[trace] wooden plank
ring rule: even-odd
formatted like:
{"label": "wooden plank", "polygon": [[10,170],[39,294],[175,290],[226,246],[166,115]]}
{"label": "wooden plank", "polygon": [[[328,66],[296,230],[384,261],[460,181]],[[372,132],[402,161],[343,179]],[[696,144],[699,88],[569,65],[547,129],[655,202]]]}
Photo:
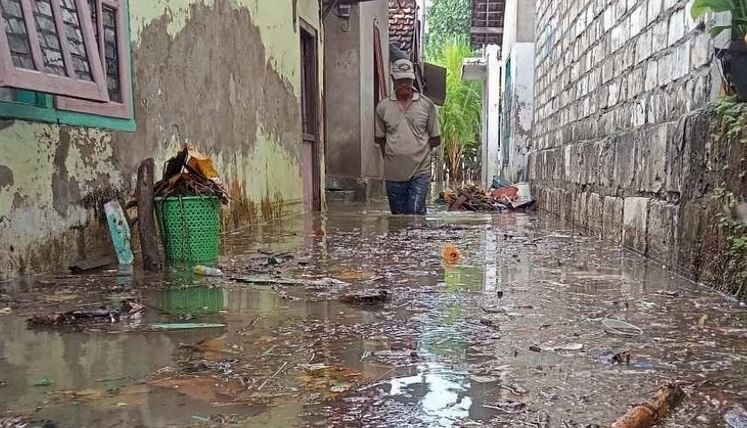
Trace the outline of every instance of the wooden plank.
{"label": "wooden plank", "polygon": [[112,242],[120,265],[131,265],[135,259],[131,249],[131,231],[121,205],[116,199],[105,204],[104,208],[106,215]]}
{"label": "wooden plank", "polygon": [[468,201],[468,197],[461,193],[451,206],[449,206],[448,211],[457,211],[461,209],[462,209],[463,205]]}
{"label": "wooden plank", "polygon": [[138,215],[138,226],[141,246],[143,257],[144,270],[155,272],[160,271],[161,267],[161,261],[160,257],[153,203],[154,171],[154,158],[148,158],[141,163],[138,169],[137,191]]}

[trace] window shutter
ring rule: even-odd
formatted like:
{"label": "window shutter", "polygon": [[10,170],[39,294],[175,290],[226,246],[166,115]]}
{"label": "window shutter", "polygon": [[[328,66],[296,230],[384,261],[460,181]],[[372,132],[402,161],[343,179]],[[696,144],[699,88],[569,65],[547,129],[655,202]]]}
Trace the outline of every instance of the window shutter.
{"label": "window shutter", "polygon": [[105,103],[98,103],[63,96],[56,97],[56,107],[63,110],[74,111],[118,118],[131,118],[131,113],[130,109],[132,94],[129,47],[126,29],[127,22],[125,14],[126,10],[123,4],[124,0],[87,0],[91,11],[89,18],[92,24],[99,54],[106,83],[109,102]]}
{"label": "window shutter", "polygon": [[0,0],[0,78],[0,86],[5,86],[102,102],[109,101],[106,79],[94,33],[89,6],[86,0]]}

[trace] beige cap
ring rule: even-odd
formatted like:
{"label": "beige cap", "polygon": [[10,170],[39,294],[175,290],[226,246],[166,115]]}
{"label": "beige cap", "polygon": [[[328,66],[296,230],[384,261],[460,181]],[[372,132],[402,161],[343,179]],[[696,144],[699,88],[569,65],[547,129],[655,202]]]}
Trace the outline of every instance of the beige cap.
{"label": "beige cap", "polygon": [[391,70],[391,74],[394,80],[407,79],[415,80],[415,76],[414,67],[412,62],[406,59],[400,59],[393,62]]}

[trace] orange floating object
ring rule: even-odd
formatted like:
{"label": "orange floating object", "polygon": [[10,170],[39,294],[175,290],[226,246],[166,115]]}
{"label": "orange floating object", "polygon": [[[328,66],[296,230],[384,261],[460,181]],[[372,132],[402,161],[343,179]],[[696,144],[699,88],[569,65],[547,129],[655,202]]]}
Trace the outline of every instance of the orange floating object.
{"label": "orange floating object", "polygon": [[457,247],[452,243],[448,243],[443,246],[442,252],[442,257],[445,264],[450,265],[455,265],[459,263],[462,257],[461,253]]}

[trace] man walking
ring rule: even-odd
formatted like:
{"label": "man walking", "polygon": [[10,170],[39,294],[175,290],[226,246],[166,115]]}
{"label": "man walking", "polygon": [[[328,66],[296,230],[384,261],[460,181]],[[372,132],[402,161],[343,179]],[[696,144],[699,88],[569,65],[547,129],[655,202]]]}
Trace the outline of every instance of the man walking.
{"label": "man walking", "polygon": [[436,106],[430,99],[415,91],[414,86],[415,75],[413,63],[404,58],[393,62],[391,73],[394,81],[394,94],[389,98],[381,101],[376,109],[375,128],[376,143],[380,146],[384,161],[385,178],[391,214],[410,214],[425,215],[427,198],[430,183],[431,165],[431,150],[441,145],[441,133]]}

